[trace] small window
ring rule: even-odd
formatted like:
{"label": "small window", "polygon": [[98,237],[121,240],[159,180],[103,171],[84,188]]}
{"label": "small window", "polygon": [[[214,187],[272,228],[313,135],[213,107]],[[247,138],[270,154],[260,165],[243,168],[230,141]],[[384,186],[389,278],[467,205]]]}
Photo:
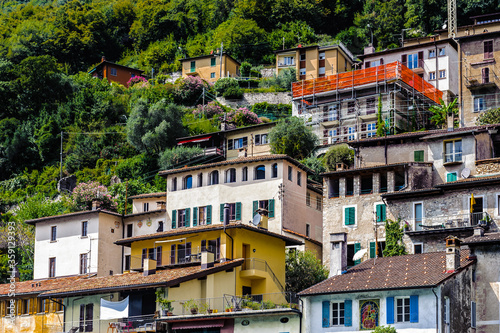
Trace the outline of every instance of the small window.
{"label": "small window", "polygon": [[195,72],[196,68],[196,63],[195,61],[191,61],[190,64],[190,72]]}
{"label": "small window", "polygon": [[471,327],[474,328],[476,327],[476,302],[471,302]]}
{"label": "small window", "polygon": [[307,192],[306,195],[306,204],[307,206],[311,206],[311,196],[309,192]]}
{"label": "small window", "polygon": [[484,41],[484,59],[489,59],[493,58],[493,41],[491,40],[487,40],[489,41]]}
{"label": "small window", "polygon": [[305,61],[306,59],[306,55],[307,54],[303,53],[301,54],[300,55],[300,61]]}
{"label": "small window", "polygon": [[226,170],[225,183],[232,183],[236,182],[236,170],[235,168],[231,168],[231,169]]}
{"label": "small window", "polygon": [[172,180],[172,191],[177,191],[177,177],[174,177]]}
{"label": "small window", "polygon": [[414,151],[414,161],[417,162],[424,162],[424,151],[422,150],[417,150],[419,151]]}
{"label": "small window", "polygon": [[49,258],[49,277],[55,277],[56,273],[56,259],[54,256],[53,258]]}
{"label": "small window", "polygon": [[210,181],[209,185],[215,185],[219,183],[219,174],[217,170],[215,170],[210,173]]}
{"label": "small window", "polygon": [[178,220],[178,224],[177,226],[178,228],[185,227],[186,225],[186,209],[181,209],[177,211],[178,217],[177,222]]}
{"label": "small window", "polygon": [[133,224],[128,224],[127,226],[127,230],[126,237],[132,237],[133,231]]}
{"label": "small window", "polygon": [[300,186],[301,186],[301,172],[299,171],[297,171],[297,185]]}
{"label": "small window", "polygon": [[439,70],[439,79],[445,79],[446,77],[446,70]]}
{"label": "small window", "polygon": [[88,254],[86,253],[82,254],[80,254],[80,274],[87,274],[88,272]]}
{"label": "small window", "polygon": [[474,112],[480,112],[485,110],[485,101],[483,97],[474,97]]}
{"label": "small window", "polygon": [[184,176],[183,183],[183,189],[191,189],[192,187],[192,177],[193,176],[189,175],[185,177]]}
{"label": "small window", "polygon": [[215,58],[211,58],[211,66],[216,66],[216,58],[214,57]]}
{"label": "small window", "polygon": [[57,226],[52,226],[51,229],[51,241],[56,241],[57,237]]}
{"label": "small window", "polygon": [[248,169],[247,167],[243,167],[242,170],[242,181],[247,181],[248,179]]}
{"label": "small window", "polygon": [[255,145],[261,145],[268,144],[268,134],[262,134],[258,135],[255,135]]}
{"label": "small window", "polygon": [[[203,207],[198,207],[198,224],[201,225],[206,225],[207,223],[207,207],[205,206]],[[193,219],[193,223],[194,225],[194,221]],[[195,212],[192,213],[195,214]]]}
{"label": "small window", "polygon": [[271,174],[271,178],[277,178],[278,176],[278,167],[277,163],[274,163],[271,168],[272,173]]}
{"label": "small window", "polygon": [[215,72],[211,72],[210,74],[210,78],[213,79],[217,76],[216,75]]}
{"label": "small window", "polygon": [[423,253],[423,244],[421,243],[415,243],[417,244],[413,244],[413,253],[415,254],[419,254]]}
{"label": "small window", "polygon": [[431,58],[435,58],[436,56],[436,51],[435,49],[431,49],[430,51],[429,49],[429,56],[427,57]]}
{"label": "small window", "polygon": [[21,302],[22,302],[21,313],[24,314],[29,314],[30,302],[30,300],[28,299],[22,299]]}
{"label": "small window", "polygon": [[306,237],[310,237],[310,224],[306,224]]}
{"label": "small window", "polygon": [[439,48],[438,51],[438,55],[441,56],[445,56],[446,54],[446,49],[444,48]]}
{"label": "small window", "polygon": [[331,305],[332,312],[332,316],[331,325],[334,326],[339,326],[344,325],[345,317],[345,315],[344,302],[332,302]]}
{"label": "small window", "polygon": [[125,262],[124,269],[125,271],[129,271],[130,269],[131,260],[131,256],[129,255],[125,255]]}
{"label": "small window", "polygon": [[113,76],[117,76],[117,69],[115,68],[110,68],[110,74]]}
{"label": "small window", "polygon": [[410,322],[410,297],[399,297],[401,298],[396,298],[396,321],[399,322]]}
{"label": "small window", "polygon": [[143,211],[145,212],[149,211],[149,203],[143,203]]}
{"label": "small window", "polygon": [[82,222],[81,235],[83,237],[87,237],[88,233],[88,221],[84,221]]}
{"label": "small window", "polygon": [[461,162],[462,160],[462,141],[460,140],[456,140],[452,141],[445,141],[445,163],[456,162]]}
{"label": "small window", "polygon": [[435,80],[436,78],[436,73],[434,72],[429,72],[429,80]]}
{"label": "small window", "polygon": [[288,180],[291,181],[292,181],[293,176],[292,171],[293,173],[293,170],[291,166],[288,166]]}
{"label": "small window", "polygon": [[198,176],[198,181],[197,185],[198,187],[202,187],[203,185],[203,173],[199,173]]}
{"label": "small window", "polygon": [[159,221],[158,224],[158,228],[157,226],[156,232],[163,232],[164,230],[164,223],[163,221]]}
{"label": "small window", "polygon": [[446,174],[446,181],[448,182],[452,182],[457,180],[457,172],[451,172]]}
{"label": "small window", "polygon": [[322,209],[322,198],[321,196],[317,196],[316,199],[316,209],[321,211]]}
{"label": "small window", "polygon": [[254,179],[256,180],[265,179],[265,167],[264,165],[260,165],[255,168],[255,174]]}

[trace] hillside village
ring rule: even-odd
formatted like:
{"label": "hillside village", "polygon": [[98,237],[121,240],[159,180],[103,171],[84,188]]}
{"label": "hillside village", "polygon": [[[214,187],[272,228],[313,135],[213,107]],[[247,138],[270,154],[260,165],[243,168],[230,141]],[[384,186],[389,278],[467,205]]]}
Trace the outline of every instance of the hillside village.
{"label": "hillside village", "polygon": [[[280,122],[266,122],[240,127],[225,118],[219,131],[175,138],[175,145],[202,149],[188,162],[157,172],[165,185],[164,191],[131,195],[132,209],[121,214],[93,199],[92,209],[26,220],[35,229],[33,280],[21,281],[13,263],[9,282],[0,286],[0,332],[107,332],[221,332],[359,332],[391,325],[398,332],[498,332],[500,328],[500,123],[478,124],[478,117],[500,106],[500,83],[496,61],[500,56],[500,13],[474,17],[473,24],[450,30],[437,30],[434,35],[403,40],[400,47],[378,51],[371,44],[356,56],[340,42],[326,46],[305,45],[275,51],[275,74],[293,68],[297,76],[288,94],[280,97],[291,104],[292,115],[302,121],[319,139],[313,152],[317,157],[342,144],[354,152],[352,163],[338,162],[334,169],[321,172],[321,183],[312,179],[316,171],[288,155],[274,152],[270,143],[271,132]],[[181,75],[209,82],[240,77],[240,63],[227,52],[183,58]],[[286,290],[286,253],[312,252],[328,270],[328,278],[297,293]],[[128,86],[131,82],[144,80],[142,71],[103,59],[87,75]],[[67,179],[58,185],[74,191],[76,185]],[[439,122],[432,110],[442,110]],[[227,103],[239,103],[234,99],[227,96]]]}

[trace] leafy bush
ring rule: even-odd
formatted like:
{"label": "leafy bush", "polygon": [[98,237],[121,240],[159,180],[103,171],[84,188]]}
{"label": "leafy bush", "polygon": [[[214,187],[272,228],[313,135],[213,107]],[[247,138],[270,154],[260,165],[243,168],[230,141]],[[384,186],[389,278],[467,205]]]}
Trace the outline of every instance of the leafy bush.
{"label": "leafy bush", "polygon": [[96,200],[100,208],[105,209],[116,209],[116,198],[112,197],[108,192],[107,187],[101,185],[97,182],[90,181],[92,182],[78,184],[74,190],[69,201],[71,211],[79,211],[90,210],[92,207],[92,202]]}
{"label": "leafy bush", "polygon": [[226,121],[235,123],[236,126],[239,127],[257,124],[262,123],[262,122],[254,112],[250,111],[246,108],[240,108],[235,111],[228,112],[224,115],[222,115],[218,120],[222,121],[225,115]]}
{"label": "leafy bush", "polygon": [[145,87],[149,86],[149,83],[147,79],[141,76],[134,76],[129,79],[127,83],[127,86],[130,87],[134,86],[135,87],[145,88]]}
{"label": "leafy bush", "polygon": [[160,154],[159,162],[161,169],[170,169],[181,164],[188,164],[194,158],[198,156],[203,153],[203,149],[199,147],[187,147],[180,146],[165,150],[162,154]]}
{"label": "leafy bush", "polygon": [[224,94],[228,91],[230,91],[231,92],[227,94],[228,98],[231,98],[228,96],[238,95],[240,90],[237,79],[232,78],[222,78],[218,80],[214,83],[214,88],[218,95],[222,95],[222,96],[226,97]]}
{"label": "leafy bush", "polygon": [[271,118],[275,119],[287,117],[292,114],[292,108],[291,104],[270,104],[266,102],[260,102],[262,103],[257,103],[252,106],[252,111],[258,114],[259,116],[264,115]]}
{"label": "leafy bush", "polygon": [[127,205],[127,212],[124,211],[125,205],[125,200],[126,194],[128,198],[134,195],[146,193],[154,193],[164,191],[165,187],[166,186],[162,186],[161,189],[155,186],[148,184],[136,179],[128,180],[128,183],[124,182],[116,184],[111,185],[108,189],[110,194],[115,198],[117,205],[117,212],[121,214],[132,213],[132,201],[133,200],[129,199]]}
{"label": "leafy bush", "polygon": [[336,163],[343,163],[349,166],[353,164],[354,158],[354,151],[345,144],[341,144],[339,145],[335,145],[328,149],[324,157],[325,166],[328,171],[336,171]]}
{"label": "leafy bush", "polygon": [[269,136],[271,152],[275,154],[285,154],[296,159],[304,159],[312,152],[316,145],[317,138],[310,128],[305,125],[302,119],[295,117],[291,117],[289,118],[280,120],[274,128],[270,131]]}
{"label": "leafy bush", "polygon": [[500,123],[500,108],[493,108],[495,109],[490,109],[480,114],[476,121],[476,125],[480,125],[495,124]]}
{"label": "leafy bush", "polygon": [[243,95],[243,91],[238,86],[237,88],[233,87],[228,87],[223,94],[223,97],[227,99],[241,99]]}
{"label": "leafy bush", "polygon": [[191,106],[195,104],[199,101],[205,87],[206,91],[211,91],[211,85],[199,77],[195,76],[189,76],[187,77],[176,81],[175,88],[173,92],[174,100],[176,103],[188,106]]}
{"label": "leafy bush", "polygon": [[205,105],[204,106],[200,104],[193,111],[193,115],[196,117],[200,116],[204,116],[207,118],[212,118],[215,116],[219,116],[223,114],[224,110],[222,106],[217,102],[216,101],[212,101]]}
{"label": "leafy bush", "polygon": [[137,155],[131,158],[123,160],[118,163],[115,170],[116,174],[119,178],[123,180],[128,179],[141,179],[157,170],[157,161],[156,157],[150,154],[142,153],[144,154]]}
{"label": "leafy bush", "polygon": [[390,326],[377,326],[373,331],[373,333],[397,333],[396,329],[394,327]]}
{"label": "leafy bush", "polygon": [[284,89],[288,91],[291,89],[291,84],[296,81],[296,72],[295,68],[288,68],[290,69],[285,69],[281,71],[279,75],[261,80],[259,87],[263,88],[274,87],[272,86],[278,87]]}
{"label": "leafy bush", "polygon": [[244,61],[244,62],[241,63],[240,68],[240,72],[242,77],[248,77],[250,73],[252,66],[249,62]]}

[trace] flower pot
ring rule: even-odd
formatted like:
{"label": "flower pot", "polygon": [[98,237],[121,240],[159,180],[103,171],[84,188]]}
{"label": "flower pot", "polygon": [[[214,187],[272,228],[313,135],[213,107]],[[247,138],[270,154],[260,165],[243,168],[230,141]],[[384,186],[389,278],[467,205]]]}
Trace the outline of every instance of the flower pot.
{"label": "flower pot", "polygon": [[193,308],[190,309],[190,310],[193,315],[197,314],[198,310],[199,309]]}

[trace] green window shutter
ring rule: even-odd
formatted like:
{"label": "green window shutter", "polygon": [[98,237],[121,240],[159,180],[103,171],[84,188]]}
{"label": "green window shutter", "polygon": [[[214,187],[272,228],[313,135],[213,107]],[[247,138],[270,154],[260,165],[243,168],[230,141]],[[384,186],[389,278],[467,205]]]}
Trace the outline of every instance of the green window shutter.
{"label": "green window shutter", "polygon": [[376,221],[379,222],[384,222],[386,219],[386,206],[383,204],[380,204],[376,205],[376,213],[377,217]]}
{"label": "green window shutter", "polygon": [[418,150],[420,151],[414,151],[414,161],[417,162],[424,162],[424,151],[422,150]]}
{"label": "green window shutter", "polygon": [[447,182],[452,182],[457,180],[457,174],[455,173],[448,173],[447,176]]}
{"label": "green window shutter", "polygon": [[253,201],[253,207],[252,218],[253,216],[256,212],[258,209],[258,201]]}
{"label": "green window shutter", "polygon": [[186,227],[190,227],[190,208],[186,208],[185,211],[185,225]]}
{"label": "green window shutter", "polygon": [[177,214],[176,210],[172,210],[172,219],[171,217],[172,223],[172,229],[175,229],[176,227],[176,212]]}
{"label": "green window shutter", "polygon": [[270,199],[269,202],[269,217],[272,218],[275,216],[275,199]]}
{"label": "green window shutter", "polygon": [[375,242],[370,242],[370,258],[375,258],[376,254],[376,249]]}
{"label": "green window shutter", "polygon": [[211,58],[211,66],[216,66],[216,58]]}
{"label": "green window shutter", "polygon": [[235,206],[236,206],[235,219],[239,221],[241,220],[241,202],[237,202]]}
{"label": "green window shutter", "polygon": [[[360,243],[355,243],[354,246],[354,253],[357,253],[360,249],[361,251],[361,247]],[[361,260],[355,260],[354,263],[356,265],[361,263]]]}
{"label": "green window shutter", "polygon": [[220,222],[223,222],[224,218],[224,204],[222,204],[224,203],[220,204]]}
{"label": "green window shutter", "polygon": [[195,206],[193,209],[193,227],[196,226],[197,226],[198,210],[197,206],[196,208]]}
{"label": "green window shutter", "polygon": [[346,207],[345,210],[345,225],[354,225],[355,223],[355,207]]}
{"label": "green window shutter", "polygon": [[195,62],[196,61],[191,61],[190,66],[190,70],[191,72],[195,72],[196,67]]}
{"label": "green window shutter", "polygon": [[209,225],[211,224],[212,211],[212,207],[213,206],[209,205],[208,204],[207,209],[206,224]]}

